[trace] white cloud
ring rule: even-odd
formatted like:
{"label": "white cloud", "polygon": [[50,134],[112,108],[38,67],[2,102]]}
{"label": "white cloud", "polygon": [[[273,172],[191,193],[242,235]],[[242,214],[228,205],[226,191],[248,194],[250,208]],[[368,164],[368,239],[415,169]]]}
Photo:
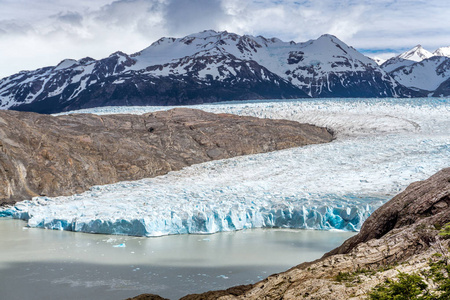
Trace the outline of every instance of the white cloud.
{"label": "white cloud", "polygon": [[[0,78],[14,73],[24,69],[34,69],[55,64],[66,58],[78,59],[88,56],[100,59],[118,50],[131,53],[141,50],[160,37],[165,34],[164,5],[163,1],[131,0],[116,1],[100,6],[88,6],[92,1],[81,1],[79,7],[73,6],[63,6],[60,1],[47,1],[45,6],[49,9],[43,11],[41,7],[35,10],[31,8],[26,10],[27,1],[21,1],[12,3],[9,12],[14,8],[15,14],[6,14],[0,11],[0,44],[4,46],[0,48]],[[0,5],[6,5],[5,1],[0,0]],[[23,14],[19,11],[28,11]]]}
{"label": "white cloud", "polygon": [[53,0],[0,0],[0,78],[25,69],[32,69],[56,64],[64,58],[81,58],[87,56],[102,58],[118,50],[130,53],[140,51],[162,36],[182,36],[206,29],[225,30],[242,34],[262,35],[300,42],[315,38],[325,33],[334,34],[351,46],[384,57],[419,44],[431,51],[441,46],[450,46],[450,28],[447,23],[450,2],[446,0],[316,0],[161,0],[81,0],[75,1]]}
{"label": "white cloud", "polygon": [[233,22],[228,26],[233,31],[238,31],[243,33],[247,33],[263,34],[278,37],[287,40],[303,41],[317,37],[325,33],[333,34],[345,40],[358,31],[364,9],[364,7],[359,5],[352,6],[348,5],[336,4],[342,2],[324,0],[322,1],[302,1],[301,3],[297,1],[272,1],[252,2],[243,7],[240,7],[240,1],[225,1],[225,9],[229,14],[233,16]]}

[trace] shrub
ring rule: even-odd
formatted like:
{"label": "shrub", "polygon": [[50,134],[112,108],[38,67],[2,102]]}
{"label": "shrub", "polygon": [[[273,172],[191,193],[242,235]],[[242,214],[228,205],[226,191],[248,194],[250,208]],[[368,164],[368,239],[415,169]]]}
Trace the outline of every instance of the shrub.
{"label": "shrub", "polygon": [[377,286],[369,294],[369,299],[376,300],[401,300],[424,299],[432,299],[427,297],[429,294],[427,290],[428,286],[419,275],[415,274],[408,274],[400,272],[398,276],[398,281],[387,279],[385,283]]}
{"label": "shrub", "polygon": [[445,224],[443,228],[441,228],[439,232],[439,236],[440,236],[446,239],[450,238],[450,223],[446,223],[448,224]]}

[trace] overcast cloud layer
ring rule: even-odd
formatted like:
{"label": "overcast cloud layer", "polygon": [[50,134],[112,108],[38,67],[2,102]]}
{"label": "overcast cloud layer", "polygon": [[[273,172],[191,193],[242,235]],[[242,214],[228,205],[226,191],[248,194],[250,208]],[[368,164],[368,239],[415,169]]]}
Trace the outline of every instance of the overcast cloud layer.
{"label": "overcast cloud layer", "polygon": [[0,78],[13,74],[21,70],[29,70],[56,64],[64,58],[78,59],[89,56],[99,60],[118,50],[131,54],[140,51],[162,36],[180,37],[207,29],[224,30],[241,34],[262,35],[266,37],[277,37],[283,40],[301,42],[316,38],[325,33],[330,33],[369,56],[389,57],[420,44],[428,50],[433,51],[440,46],[450,46],[450,28],[448,18],[450,11],[450,0],[301,0],[295,1],[279,0],[103,0],[0,0]]}

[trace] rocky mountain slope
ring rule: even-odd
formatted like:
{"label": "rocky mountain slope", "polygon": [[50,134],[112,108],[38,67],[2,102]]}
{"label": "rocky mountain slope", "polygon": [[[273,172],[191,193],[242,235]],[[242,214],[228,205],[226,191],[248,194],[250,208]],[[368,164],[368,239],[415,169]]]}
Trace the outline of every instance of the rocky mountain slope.
{"label": "rocky mountain slope", "polygon": [[[366,299],[367,292],[388,278],[396,278],[400,272],[411,273],[429,269],[429,262],[448,256],[449,240],[440,238],[438,229],[450,221],[450,168],[442,170],[425,181],[413,183],[404,191],[374,212],[366,221],[358,234],[346,241],[343,245],[324,255],[321,259],[299,265],[283,273],[273,275],[255,284],[236,287],[221,291],[214,291],[196,295],[188,295],[182,300],[205,299],[341,299]],[[153,295],[141,295],[134,299],[159,299]]]}
{"label": "rocky mountain slope", "polygon": [[99,116],[87,114],[52,116],[26,112],[0,111],[0,204],[26,199],[39,195],[58,196],[79,193],[92,186],[156,176],[197,163],[241,155],[265,152],[310,144],[328,142],[332,140],[332,135],[327,129],[291,121],[262,119],[225,114],[214,114],[192,109],[180,108],[158,112],[142,115],[121,115]]}
{"label": "rocky mountain slope", "polygon": [[449,83],[447,82],[450,78],[450,47],[443,47],[438,49],[432,53],[424,49],[419,45],[412,49],[386,61],[380,66],[398,82],[405,87],[422,92],[429,96],[437,97],[448,96],[450,95]]}
{"label": "rocky mountain slope", "polygon": [[399,84],[373,61],[347,45],[334,36],[326,35],[304,43],[284,42],[275,38],[268,39],[261,36],[257,37],[209,30],[179,38],[162,38],[140,52],[130,55],[118,52],[98,61],[90,58],[75,60],[68,59],[53,67],[48,67],[32,71],[24,71],[0,80],[0,108],[50,113],[108,105],[167,105],[192,104],[230,100],[317,97],[403,97],[423,95]]}

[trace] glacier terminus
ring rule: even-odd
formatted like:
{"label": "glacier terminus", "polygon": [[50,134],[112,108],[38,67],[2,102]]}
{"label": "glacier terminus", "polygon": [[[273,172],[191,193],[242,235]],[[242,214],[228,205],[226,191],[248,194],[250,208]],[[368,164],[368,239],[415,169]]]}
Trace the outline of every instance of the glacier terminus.
{"label": "glacier terminus", "polygon": [[[160,177],[93,187],[82,194],[55,198],[36,197],[2,209],[0,215],[27,220],[30,227],[76,231],[80,232],[142,236],[155,236],[192,233],[203,234],[252,228],[292,228],[357,231],[366,218],[376,209],[412,182],[426,178],[448,164],[450,156],[450,100],[445,98],[385,99],[348,99],[277,100],[234,102],[195,106],[197,108],[216,113],[229,113],[267,118],[287,119],[327,127],[334,131],[336,138],[332,143],[302,147],[262,154],[244,156],[195,165]],[[79,111],[99,114],[126,113],[138,114],[173,108],[166,107],[108,107]]]}

